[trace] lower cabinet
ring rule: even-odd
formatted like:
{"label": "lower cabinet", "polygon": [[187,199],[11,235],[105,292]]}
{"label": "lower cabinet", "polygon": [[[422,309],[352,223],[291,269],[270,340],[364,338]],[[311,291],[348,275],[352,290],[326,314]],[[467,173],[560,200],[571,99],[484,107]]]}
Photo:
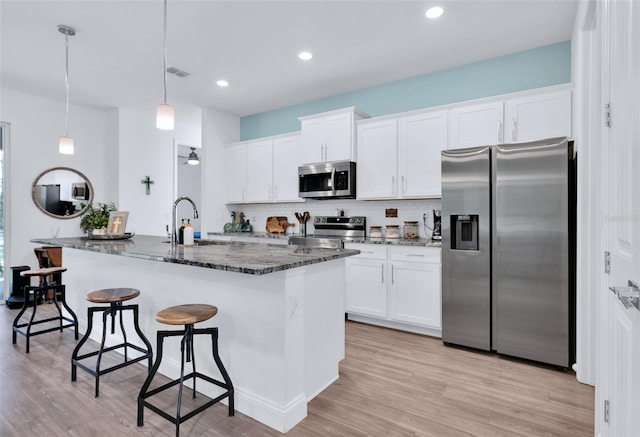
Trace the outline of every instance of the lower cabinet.
{"label": "lower cabinet", "polygon": [[416,246],[388,246],[369,244],[347,244],[346,248],[361,250],[361,254],[346,259],[346,309],[349,319],[399,329],[441,337],[441,271],[440,248]]}

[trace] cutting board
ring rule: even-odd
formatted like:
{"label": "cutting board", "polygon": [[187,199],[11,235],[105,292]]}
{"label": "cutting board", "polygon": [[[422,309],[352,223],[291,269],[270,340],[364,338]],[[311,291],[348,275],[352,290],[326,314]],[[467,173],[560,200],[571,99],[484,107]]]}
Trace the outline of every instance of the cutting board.
{"label": "cutting board", "polygon": [[288,218],[283,216],[271,216],[267,218],[266,225],[266,231],[269,233],[285,233],[289,226],[294,226],[294,223],[288,223]]}

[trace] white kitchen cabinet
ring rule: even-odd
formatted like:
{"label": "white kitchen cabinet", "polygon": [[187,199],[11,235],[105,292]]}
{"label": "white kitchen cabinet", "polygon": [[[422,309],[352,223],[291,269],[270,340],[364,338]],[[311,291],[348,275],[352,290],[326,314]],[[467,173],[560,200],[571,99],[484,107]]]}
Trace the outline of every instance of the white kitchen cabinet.
{"label": "white kitchen cabinet", "polygon": [[298,195],[298,167],[303,164],[304,158],[304,150],[302,146],[301,134],[297,134],[278,137],[273,139],[273,166],[272,201],[301,201]]}
{"label": "white kitchen cabinet", "polygon": [[302,164],[303,151],[301,147],[301,137],[299,133],[294,133],[248,141],[228,146],[227,155],[228,180],[227,193],[227,203],[261,203],[303,201],[298,197],[297,174],[298,166]]}
{"label": "white kitchen cabinet", "polygon": [[365,200],[375,199],[420,198],[437,197],[441,196],[440,179],[440,152],[447,147],[447,113],[444,109],[437,111],[426,111],[404,116],[359,122],[357,127],[358,137],[357,198]]}
{"label": "white kitchen cabinet", "polygon": [[246,145],[246,202],[266,202],[271,200],[272,196],[273,155],[273,142],[270,138],[265,140],[261,140],[249,142]]}
{"label": "white kitchen cabinet", "polygon": [[555,137],[572,136],[571,89],[558,91],[507,100],[505,108],[505,142],[524,142]]}
{"label": "white kitchen cabinet", "polygon": [[226,198],[228,203],[240,203],[245,201],[246,187],[246,144],[234,144],[226,147],[226,168],[227,172],[226,177]]}
{"label": "white kitchen cabinet", "polygon": [[346,309],[349,319],[388,327],[437,336],[441,336],[441,271],[440,248],[434,247],[406,246],[389,246],[369,244],[346,244],[345,248],[361,250],[359,255],[346,259]]}
{"label": "white kitchen cabinet", "polygon": [[441,330],[441,275],[440,248],[389,247],[389,255],[391,273],[389,310],[388,315],[390,319]]}
{"label": "white kitchen cabinet", "polygon": [[446,110],[426,112],[409,116],[399,117],[398,122],[398,155],[399,197],[407,198],[441,197],[441,151],[447,149],[447,123],[448,115]]}
{"label": "white kitchen cabinet", "polygon": [[503,136],[504,128],[503,124],[504,112],[504,101],[500,101],[477,104],[466,105],[449,110],[449,123],[448,148],[452,149],[486,145],[499,144],[503,142]]}
{"label": "white kitchen cabinet", "polygon": [[572,137],[572,93],[570,88],[564,87],[560,89],[528,91],[513,97],[505,96],[501,99],[481,103],[457,106],[449,110],[449,149],[498,144],[531,141],[554,137],[566,136]]}
{"label": "white kitchen cabinet", "polygon": [[313,163],[331,161],[347,160],[356,161],[355,149],[355,139],[356,135],[355,122],[368,116],[358,111],[354,107],[346,108],[308,116],[300,117],[305,163]]}
{"label": "white kitchen cabinet", "polygon": [[360,256],[350,257],[346,260],[346,285],[347,289],[346,302],[346,311],[349,313],[355,313],[378,317],[386,317],[387,313],[387,288],[385,274],[386,276],[386,259],[367,258]]}
{"label": "white kitchen cabinet", "polygon": [[375,199],[394,198],[397,194],[397,119],[387,119],[385,120],[362,123],[357,125],[358,149],[358,158],[356,175],[357,179],[357,199]]}

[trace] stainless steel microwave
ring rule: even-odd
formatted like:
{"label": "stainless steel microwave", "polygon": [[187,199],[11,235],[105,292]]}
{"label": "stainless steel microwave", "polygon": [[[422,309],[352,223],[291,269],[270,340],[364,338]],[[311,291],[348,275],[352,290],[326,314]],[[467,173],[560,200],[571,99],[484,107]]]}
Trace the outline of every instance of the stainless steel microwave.
{"label": "stainless steel microwave", "polygon": [[78,200],[88,200],[89,198],[89,189],[87,184],[85,183],[73,183],[72,186],[72,198]]}
{"label": "stainless steel microwave", "polygon": [[356,163],[349,161],[334,161],[320,163],[303,165],[298,168],[299,180],[299,197],[316,199],[339,198],[352,199],[356,197]]}

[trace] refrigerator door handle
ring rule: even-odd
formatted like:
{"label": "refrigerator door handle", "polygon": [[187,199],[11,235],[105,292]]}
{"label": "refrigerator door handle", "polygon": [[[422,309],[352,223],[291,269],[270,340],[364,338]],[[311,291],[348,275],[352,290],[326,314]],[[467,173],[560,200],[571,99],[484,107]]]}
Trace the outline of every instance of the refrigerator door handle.
{"label": "refrigerator door handle", "polygon": [[514,119],[512,119],[512,138],[513,142],[516,142],[517,140],[517,121],[514,117]]}
{"label": "refrigerator door handle", "polygon": [[504,142],[503,141],[503,121],[501,120],[499,120],[498,141],[500,143]]}

